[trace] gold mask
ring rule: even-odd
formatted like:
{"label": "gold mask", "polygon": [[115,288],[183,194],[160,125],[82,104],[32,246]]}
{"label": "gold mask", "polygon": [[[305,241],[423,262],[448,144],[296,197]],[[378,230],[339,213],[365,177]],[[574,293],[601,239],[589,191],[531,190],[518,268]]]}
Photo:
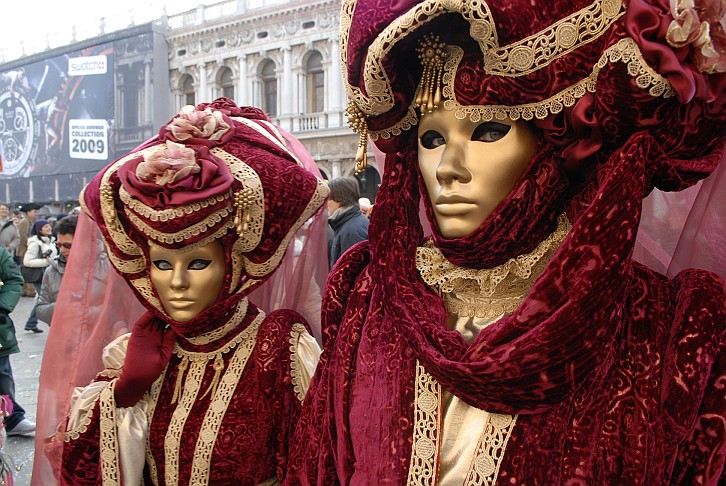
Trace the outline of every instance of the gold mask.
{"label": "gold mask", "polygon": [[421,117],[418,127],[418,155],[419,165],[437,223],[444,238],[456,238],[466,236],[478,228],[514,187],[531,160],[537,140],[536,130],[525,122],[507,119],[484,122],[472,122],[468,117],[462,120],[455,117],[454,112],[439,107]]}
{"label": "gold mask", "polygon": [[223,286],[226,269],[223,246],[218,242],[213,241],[205,245],[188,251],[180,250],[172,250],[150,243],[150,257],[151,261],[150,278],[168,315],[173,319],[180,322],[192,320],[200,313],[215,303]]}

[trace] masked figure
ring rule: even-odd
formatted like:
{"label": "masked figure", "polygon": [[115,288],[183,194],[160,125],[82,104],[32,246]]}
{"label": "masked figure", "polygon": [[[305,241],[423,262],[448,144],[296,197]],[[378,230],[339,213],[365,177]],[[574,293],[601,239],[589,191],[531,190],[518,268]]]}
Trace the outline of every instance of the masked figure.
{"label": "masked figure", "polygon": [[[292,446],[290,484],[716,484],[722,476],[726,454],[724,323],[726,319],[724,280],[715,273],[689,268],[668,278],[632,259],[643,199],[654,188],[679,192],[723,167],[725,120],[724,4],[657,0],[499,1],[398,1],[351,0],[343,2],[341,48],[352,126],[361,132],[361,163],[368,135],[385,155],[385,170],[367,240],[349,251],[330,274],[323,300],[324,350]],[[710,241],[716,269],[724,270],[723,219]],[[422,199],[431,236],[425,239],[418,209]]]}
{"label": "masked figure", "polygon": [[[85,212],[94,222],[106,247],[105,256],[146,309],[126,333],[130,304],[117,285],[100,297],[104,304],[94,311],[84,296],[98,291],[85,270],[103,253],[89,240],[87,256],[71,255],[53,322],[70,324],[51,336],[44,360],[39,416],[50,416],[42,430],[33,478],[39,484],[52,484],[51,469],[60,484],[214,484],[275,484],[286,475],[288,441],[320,351],[304,317],[293,310],[274,307],[284,301],[301,308],[288,298],[253,300],[249,294],[294,260],[288,244],[296,237],[320,242],[321,257],[325,250],[325,214],[320,210],[328,191],[326,184],[307,169],[315,165],[294,139],[283,134],[260,110],[238,107],[224,97],[212,103],[186,107],[159,132],[159,136],[103,169],[84,190],[81,200]],[[62,309],[62,303],[88,313],[96,324],[78,332],[74,326],[92,319]],[[266,293],[299,297],[307,290],[286,279],[287,291]],[[54,435],[49,428],[62,418],[48,402],[71,411]],[[87,240],[88,218],[82,218],[75,241]],[[295,271],[305,266],[306,249],[294,259]],[[88,350],[105,343],[102,363]],[[62,388],[70,381],[78,386],[69,398]],[[77,370],[64,364],[58,357],[75,362]],[[89,386],[81,385],[90,373],[94,377]],[[292,270],[285,277],[303,278]],[[298,234],[303,225],[311,234]]]}

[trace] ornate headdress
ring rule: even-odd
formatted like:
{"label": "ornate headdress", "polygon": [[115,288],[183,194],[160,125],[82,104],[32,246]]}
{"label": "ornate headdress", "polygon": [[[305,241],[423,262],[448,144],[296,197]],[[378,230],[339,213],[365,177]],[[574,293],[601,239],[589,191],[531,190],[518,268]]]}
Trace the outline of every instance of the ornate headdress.
{"label": "ornate headdress", "polygon": [[103,234],[111,263],[145,301],[158,311],[164,312],[149,279],[149,242],[171,249],[187,249],[218,240],[224,245],[229,268],[224,287],[231,294],[246,294],[275,270],[295,232],[320,208],[328,192],[326,184],[306,170],[294,154],[280,130],[270,122],[264,113],[254,108],[239,108],[229,99],[221,98],[210,104],[184,107],[179,114],[160,130],[159,135],[138,149],[114,162],[97,175],[86,188],[82,196],[83,207],[99,226]]}
{"label": "ornate headdress", "polygon": [[[526,0],[499,2],[463,2],[443,0],[407,0],[383,9],[378,1],[343,1],[342,16],[341,57],[354,128],[370,138],[387,154],[400,149],[401,136],[418,124],[418,108],[429,109],[440,102],[459,117],[485,121],[505,118],[531,120],[547,130],[547,138],[558,145],[568,167],[578,167],[586,158],[603,148],[617,148],[636,131],[648,130],[666,140],[676,125],[689,125],[686,130],[697,132],[694,117],[677,113],[681,105],[696,99],[715,103],[704,117],[723,126],[722,111],[726,66],[726,39],[723,1],[692,2],[657,0],[579,0],[571,2],[533,2]],[[694,140],[671,140],[672,146],[690,145]]]}

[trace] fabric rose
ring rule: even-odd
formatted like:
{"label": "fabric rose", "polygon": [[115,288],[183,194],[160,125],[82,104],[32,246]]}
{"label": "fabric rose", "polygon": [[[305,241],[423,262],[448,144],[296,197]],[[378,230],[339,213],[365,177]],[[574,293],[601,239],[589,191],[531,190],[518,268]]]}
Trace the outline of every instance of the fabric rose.
{"label": "fabric rose", "polygon": [[721,96],[726,85],[726,37],[726,0],[630,0],[626,14],[626,25],[628,32],[638,45],[643,56],[655,70],[666,78],[675,90],[679,101],[686,104],[695,97],[712,103]]}
{"label": "fabric rose", "polygon": [[176,182],[183,179],[191,174],[199,172],[200,168],[196,162],[194,150],[183,145],[169,141],[166,141],[165,145],[161,145],[143,155],[144,161],[137,166],[136,171],[136,175],[138,179],[146,182],[152,182],[161,186]]}
{"label": "fabric rose", "polygon": [[194,143],[204,145],[209,147],[220,144],[227,140],[233,133],[231,120],[223,113],[209,108],[200,109],[191,105],[186,105],[180,111],[178,115],[162,128],[159,138],[190,144]]}
{"label": "fabric rose", "polygon": [[184,145],[166,140],[139,152],[135,158],[129,160],[118,169],[118,175],[124,187],[132,197],[155,209],[163,209],[187,204],[192,201],[198,201],[229,192],[233,178],[225,162],[213,155],[207,147],[198,145]]}
{"label": "fabric rose", "polygon": [[671,15],[674,19],[669,26],[666,38],[669,44],[677,48],[692,45],[694,49],[692,53],[694,63],[701,72],[712,74],[726,72],[726,0],[716,0],[697,2],[693,0],[670,0]]}

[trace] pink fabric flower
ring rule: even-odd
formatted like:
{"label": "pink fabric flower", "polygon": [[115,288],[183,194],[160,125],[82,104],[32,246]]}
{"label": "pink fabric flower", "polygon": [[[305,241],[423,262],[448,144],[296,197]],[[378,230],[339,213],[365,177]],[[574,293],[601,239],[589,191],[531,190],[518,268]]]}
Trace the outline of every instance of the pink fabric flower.
{"label": "pink fabric flower", "polygon": [[194,150],[183,145],[167,140],[164,145],[160,145],[152,151],[143,154],[144,162],[139,163],[136,169],[136,177],[140,180],[146,182],[152,182],[161,186],[172,184],[200,171],[200,168],[196,161]]}
{"label": "pink fabric flower", "polygon": [[187,105],[182,108],[177,116],[166,126],[166,130],[170,131],[175,139],[179,141],[185,141],[194,138],[208,139],[214,141],[218,141],[231,129],[230,124],[225,121],[223,113],[207,108],[200,110],[191,105]]}
{"label": "pink fabric flower", "polygon": [[691,45],[693,49],[692,56],[694,64],[700,72],[712,74],[726,72],[726,0],[670,0],[670,8],[673,19],[668,29],[666,37],[669,44],[677,48]]}

